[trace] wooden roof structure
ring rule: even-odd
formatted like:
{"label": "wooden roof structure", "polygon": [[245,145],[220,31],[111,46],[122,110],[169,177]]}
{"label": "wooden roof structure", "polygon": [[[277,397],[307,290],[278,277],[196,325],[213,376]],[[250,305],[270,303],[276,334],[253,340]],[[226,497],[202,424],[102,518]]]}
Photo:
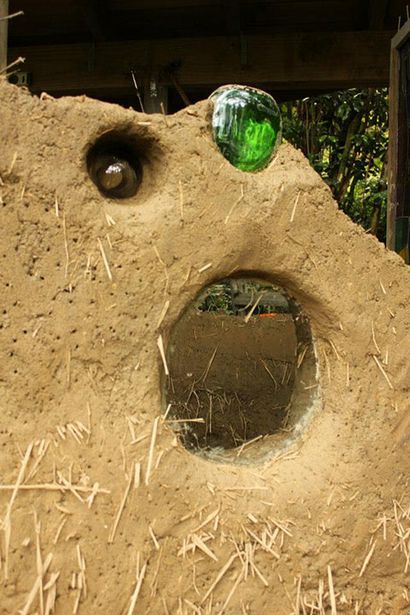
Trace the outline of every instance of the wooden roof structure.
{"label": "wooden roof structure", "polygon": [[399,19],[406,20],[406,0],[57,0],[9,0],[9,13],[24,10],[24,15],[9,20],[8,45],[9,63],[22,55],[26,60],[22,70],[29,75],[31,90],[37,93],[46,91],[53,95],[83,94],[138,107],[131,70],[142,92],[154,83],[167,88],[171,112],[184,105],[181,94],[195,102],[223,83],[243,83],[261,87],[283,100],[349,87],[388,86],[389,77],[390,41],[397,29]]}

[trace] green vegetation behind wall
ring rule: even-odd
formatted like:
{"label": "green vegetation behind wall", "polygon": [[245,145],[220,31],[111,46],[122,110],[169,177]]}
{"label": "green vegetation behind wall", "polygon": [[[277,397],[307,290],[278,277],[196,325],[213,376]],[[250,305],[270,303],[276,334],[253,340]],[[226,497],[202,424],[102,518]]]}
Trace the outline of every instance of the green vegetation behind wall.
{"label": "green vegetation behind wall", "polygon": [[388,135],[388,102],[386,89],[368,89],[364,90],[353,89],[282,104],[283,126],[284,138],[302,150],[312,165],[328,184],[343,211],[369,232],[377,235],[380,240],[385,241],[386,206],[387,200],[386,174]]}

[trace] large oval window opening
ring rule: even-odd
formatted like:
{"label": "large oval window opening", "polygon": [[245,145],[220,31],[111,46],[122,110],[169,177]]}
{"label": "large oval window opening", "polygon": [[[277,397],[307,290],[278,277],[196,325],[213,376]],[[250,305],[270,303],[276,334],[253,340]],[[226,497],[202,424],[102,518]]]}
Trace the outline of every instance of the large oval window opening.
{"label": "large oval window opening", "polygon": [[240,460],[248,457],[247,450],[263,452],[264,456],[290,442],[300,430],[317,401],[319,393],[316,360],[309,321],[299,305],[282,287],[250,278],[225,279],[206,288],[185,312],[175,327],[169,344],[168,359],[170,375],[167,384],[168,419],[185,447],[193,452],[214,456]]}

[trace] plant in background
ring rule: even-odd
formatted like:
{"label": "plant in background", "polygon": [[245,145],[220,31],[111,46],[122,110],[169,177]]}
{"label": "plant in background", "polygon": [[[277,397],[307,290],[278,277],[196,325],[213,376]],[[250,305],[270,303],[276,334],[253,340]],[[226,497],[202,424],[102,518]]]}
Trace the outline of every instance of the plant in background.
{"label": "plant in background", "polygon": [[315,169],[329,185],[341,209],[357,223],[384,242],[387,197],[386,174],[388,135],[388,106],[387,91],[383,89],[370,89],[362,90],[353,89],[282,104],[283,126],[283,137],[303,151]]}
{"label": "plant in background", "polygon": [[232,295],[231,285],[227,282],[221,282],[210,286],[197,300],[197,306],[200,311],[209,312],[222,312],[226,314],[233,314]]}

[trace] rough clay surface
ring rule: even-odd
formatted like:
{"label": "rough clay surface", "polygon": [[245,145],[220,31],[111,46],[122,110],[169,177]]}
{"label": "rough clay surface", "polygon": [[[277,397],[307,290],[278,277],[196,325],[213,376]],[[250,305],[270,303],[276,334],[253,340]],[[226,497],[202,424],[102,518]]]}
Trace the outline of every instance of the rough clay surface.
{"label": "rough clay surface", "polygon": [[[208,101],[170,117],[148,116],[83,98],[39,99],[6,84],[0,88],[1,264],[1,433],[1,613],[41,613],[55,600],[55,613],[115,614],[135,612],[145,614],[238,613],[362,613],[410,613],[409,529],[410,525],[409,450],[405,435],[409,404],[410,269],[340,213],[326,186],[299,152],[284,144],[270,167],[255,176],[238,171],[223,159],[210,138]],[[155,419],[163,413],[163,369],[156,342],[161,333],[165,346],[174,323],[203,286],[235,272],[248,272],[280,283],[296,297],[310,317],[320,362],[323,405],[292,450],[262,465],[239,466],[209,462],[185,451],[168,427]],[[136,140],[144,160],[144,180],[137,197],[126,202],[110,201],[100,195],[86,173],[85,156],[90,145],[106,130],[121,130]],[[113,277],[110,281],[102,257],[102,245]],[[170,304],[158,329],[158,323],[168,300]],[[12,484],[37,488],[7,489]]]}

